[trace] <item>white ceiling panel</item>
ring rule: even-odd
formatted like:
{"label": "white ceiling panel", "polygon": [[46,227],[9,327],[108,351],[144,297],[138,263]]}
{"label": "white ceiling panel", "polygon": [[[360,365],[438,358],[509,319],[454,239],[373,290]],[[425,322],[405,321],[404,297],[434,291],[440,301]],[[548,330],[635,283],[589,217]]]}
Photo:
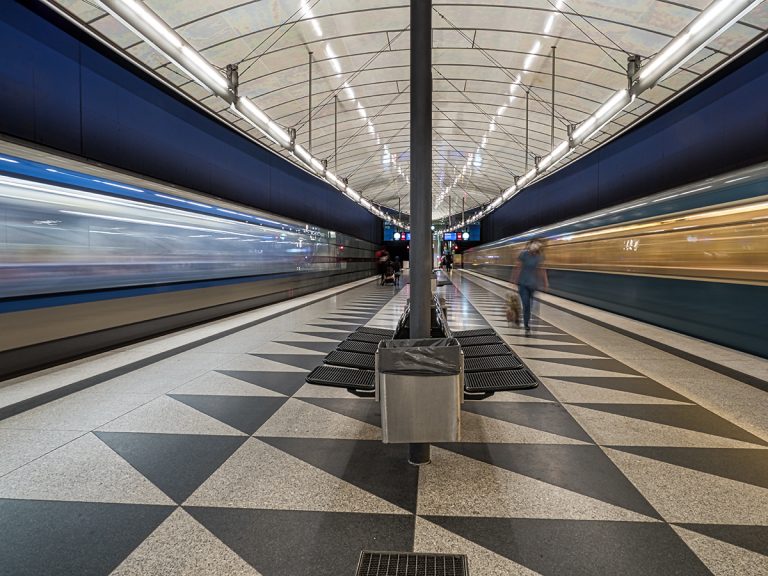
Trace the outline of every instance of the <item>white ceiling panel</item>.
{"label": "white ceiling panel", "polygon": [[[566,125],[583,121],[626,84],[627,57],[633,53],[645,58],[655,55],[710,4],[710,0],[442,0],[433,2],[433,216],[447,215],[449,196],[454,211],[488,203],[533,165],[533,158],[551,152],[552,46],[555,50],[555,140],[566,139]],[[309,145],[309,54],[312,50],[312,154],[325,159],[366,198],[407,212],[409,187],[409,2],[396,0],[145,0],[145,4],[219,70],[234,62],[240,69],[240,94],[248,97],[282,127],[297,129],[297,141]],[[764,2],[656,86],[642,94],[594,138],[576,149],[564,162],[572,162],[652,111],[749,45],[765,37],[768,26],[768,2]],[[100,7],[97,0],[51,0],[118,49],[122,49],[190,97],[290,160],[290,156],[228,110],[225,103],[197,84]],[[529,99],[528,125],[525,119],[526,92]],[[333,99],[339,99],[335,117]]]}

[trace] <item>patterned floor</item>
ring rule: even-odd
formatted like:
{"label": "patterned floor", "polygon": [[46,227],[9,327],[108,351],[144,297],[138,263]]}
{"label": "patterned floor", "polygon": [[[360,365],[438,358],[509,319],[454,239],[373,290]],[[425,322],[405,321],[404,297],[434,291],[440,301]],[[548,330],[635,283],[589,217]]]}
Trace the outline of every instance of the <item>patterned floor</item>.
{"label": "patterned floor", "polygon": [[457,274],[454,286],[441,289],[449,305],[449,322],[457,329],[494,325],[544,383],[535,390],[504,393],[462,405],[463,442],[432,447],[432,464],[417,469],[406,464],[406,446],[382,444],[378,404],[340,390],[303,384],[305,375],[357,325],[395,326],[408,292],[368,285],[260,324],[0,422],[0,575],[352,575],[361,549],[467,553],[472,575],[683,574],[768,575],[768,442],[545,321],[545,308],[528,338],[505,321],[501,291]]}

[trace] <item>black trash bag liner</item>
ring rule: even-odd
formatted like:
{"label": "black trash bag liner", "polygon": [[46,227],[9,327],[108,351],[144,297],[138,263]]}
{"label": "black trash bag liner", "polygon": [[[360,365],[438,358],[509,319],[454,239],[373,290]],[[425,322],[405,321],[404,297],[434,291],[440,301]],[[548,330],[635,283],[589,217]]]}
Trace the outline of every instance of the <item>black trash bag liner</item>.
{"label": "black trash bag liner", "polygon": [[407,339],[382,341],[378,347],[379,361],[378,369],[381,373],[411,375],[452,375],[459,374],[461,370],[461,349],[457,340],[453,338],[431,338],[427,339]]}

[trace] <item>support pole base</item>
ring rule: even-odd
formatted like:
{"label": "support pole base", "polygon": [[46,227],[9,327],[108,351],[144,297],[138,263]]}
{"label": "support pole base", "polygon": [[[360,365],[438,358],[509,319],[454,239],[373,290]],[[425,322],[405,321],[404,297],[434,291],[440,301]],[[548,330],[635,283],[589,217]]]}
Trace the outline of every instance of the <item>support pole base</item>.
{"label": "support pole base", "polygon": [[420,443],[411,443],[409,446],[409,452],[408,463],[417,466],[428,464],[431,462],[431,455],[430,444]]}

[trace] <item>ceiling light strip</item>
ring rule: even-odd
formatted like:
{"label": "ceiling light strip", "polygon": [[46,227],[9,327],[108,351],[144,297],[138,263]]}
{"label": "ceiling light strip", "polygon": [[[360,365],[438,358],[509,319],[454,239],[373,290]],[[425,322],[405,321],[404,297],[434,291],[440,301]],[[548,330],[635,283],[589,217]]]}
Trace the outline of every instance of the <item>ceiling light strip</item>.
{"label": "ceiling light strip", "polygon": [[[593,114],[588,117],[575,127],[568,140],[562,142],[540,161],[537,167],[518,179],[516,183],[503,191],[501,195],[466,221],[467,224],[476,222],[512,198],[522,189],[566,157],[577,147],[596,135],[640,94],[651,88],[681,66],[694,55],[760,4],[764,0],[715,0],[679,34],[674,38],[659,52],[645,63],[630,80],[630,88],[617,91]],[[461,226],[455,226],[447,230],[455,230]]]}
{"label": "ceiling light strip", "polygon": [[[380,218],[402,226],[404,225],[366,200],[334,174],[327,170],[321,160],[312,156],[307,150],[293,142],[287,130],[280,126],[250,100],[243,96],[236,96],[235,91],[225,76],[188,43],[171,27],[145,4],[138,0],[99,0],[101,5],[115,18],[187,74],[191,79],[228,103],[231,110],[255,127],[282,148],[290,150],[293,156],[319,177],[341,191],[349,198]],[[305,19],[312,18],[305,13]]]}

